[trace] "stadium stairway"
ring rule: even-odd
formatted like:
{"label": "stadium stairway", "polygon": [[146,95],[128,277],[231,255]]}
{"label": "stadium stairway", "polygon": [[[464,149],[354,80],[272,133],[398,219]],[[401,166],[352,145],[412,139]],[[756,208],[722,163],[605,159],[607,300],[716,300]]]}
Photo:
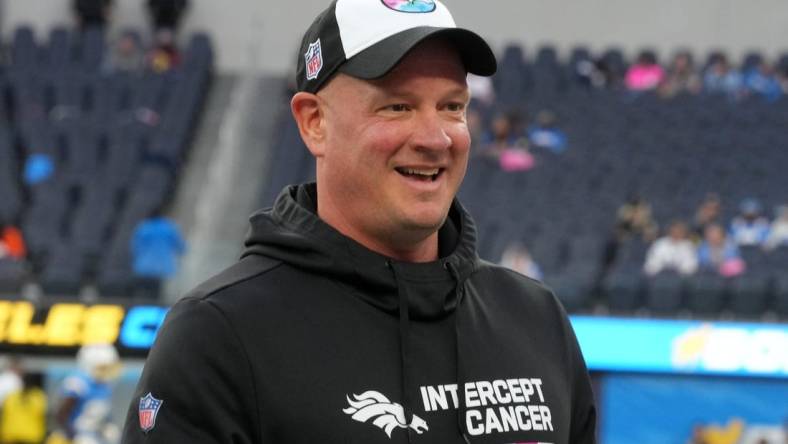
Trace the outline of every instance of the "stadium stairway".
{"label": "stadium stairway", "polygon": [[188,250],[182,261],[179,273],[165,285],[163,298],[168,302],[174,302],[207,277],[217,273],[238,259],[248,224],[248,216],[259,207],[259,192],[268,168],[268,158],[278,116],[282,114],[282,101],[278,100],[284,85],[282,78],[220,75],[215,81],[200,125],[195,136],[193,151],[177,193],[172,215],[183,229],[187,242]]}

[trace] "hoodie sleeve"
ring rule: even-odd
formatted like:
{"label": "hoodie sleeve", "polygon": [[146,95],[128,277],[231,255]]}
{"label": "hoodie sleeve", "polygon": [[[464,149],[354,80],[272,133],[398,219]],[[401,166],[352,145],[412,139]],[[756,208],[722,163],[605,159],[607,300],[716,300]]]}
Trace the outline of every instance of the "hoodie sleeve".
{"label": "hoodie sleeve", "polygon": [[[249,360],[238,338],[222,312],[208,300],[190,297],[180,301],[171,309],[150,352],[127,415],[122,438],[123,444],[164,443],[227,443],[237,444],[260,443],[257,426],[257,407]],[[148,431],[144,431],[140,419],[140,400],[149,396],[160,402],[151,422],[151,409],[146,409]]]}
{"label": "hoodie sleeve", "polygon": [[597,418],[594,395],[589,374],[574,331],[565,314],[566,329],[568,327],[567,347],[570,357],[573,386],[572,401],[572,416],[569,442],[573,444],[596,444],[596,422]]}

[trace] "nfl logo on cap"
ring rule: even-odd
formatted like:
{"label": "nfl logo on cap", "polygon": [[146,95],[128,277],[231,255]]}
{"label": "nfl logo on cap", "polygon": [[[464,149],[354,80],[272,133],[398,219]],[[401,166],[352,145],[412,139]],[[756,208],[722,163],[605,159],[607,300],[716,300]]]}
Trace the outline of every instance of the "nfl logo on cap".
{"label": "nfl logo on cap", "polygon": [[139,406],[139,418],[140,426],[143,432],[147,432],[154,428],[157,414],[164,401],[157,399],[149,393],[140,399]]}
{"label": "nfl logo on cap", "polygon": [[305,55],[306,63],[306,75],[308,80],[316,79],[323,65],[322,52],[320,38],[318,40],[310,44]]}

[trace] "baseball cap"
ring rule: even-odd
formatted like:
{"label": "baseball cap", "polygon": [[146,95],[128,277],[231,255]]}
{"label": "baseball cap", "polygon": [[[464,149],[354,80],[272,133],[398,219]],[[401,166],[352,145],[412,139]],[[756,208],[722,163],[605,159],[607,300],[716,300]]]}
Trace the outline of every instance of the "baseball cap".
{"label": "baseball cap", "polygon": [[390,71],[410,50],[428,37],[443,36],[456,47],[468,72],[482,76],[489,76],[495,73],[497,65],[494,53],[484,39],[474,32],[457,27],[451,14],[440,0],[334,0],[329,7],[319,15],[305,33],[301,44],[296,73],[297,91],[316,92],[338,71],[357,78],[366,79],[380,78]]}

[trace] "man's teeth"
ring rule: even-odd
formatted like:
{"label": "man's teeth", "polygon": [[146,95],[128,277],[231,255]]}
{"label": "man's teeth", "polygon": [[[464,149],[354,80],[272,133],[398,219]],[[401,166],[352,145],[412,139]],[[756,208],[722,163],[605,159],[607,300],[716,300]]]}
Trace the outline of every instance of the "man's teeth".
{"label": "man's teeth", "polygon": [[403,172],[410,175],[412,175],[433,176],[438,174],[440,170],[439,168],[425,170],[409,169],[405,168],[404,167]]}

